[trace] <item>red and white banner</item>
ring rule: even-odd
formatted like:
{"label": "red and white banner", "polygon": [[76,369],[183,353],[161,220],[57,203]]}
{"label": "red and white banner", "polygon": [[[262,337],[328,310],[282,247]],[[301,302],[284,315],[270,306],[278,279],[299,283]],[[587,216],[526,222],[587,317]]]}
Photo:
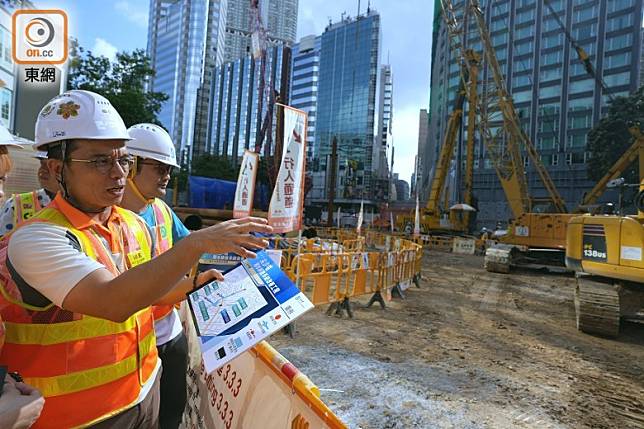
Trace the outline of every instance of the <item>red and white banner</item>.
{"label": "red and white banner", "polygon": [[240,218],[249,216],[252,210],[255,187],[259,155],[248,150],[245,150],[240,168],[235,195],[233,211],[233,218]]}
{"label": "red and white banner", "polygon": [[361,201],[360,210],[359,215],[358,213],[357,226],[356,228],[358,235],[359,233],[360,235],[363,222],[364,211],[363,208],[363,201]]}
{"label": "red and white banner", "polygon": [[306,147],[307,113],[284,105],[284,136],[282,160],[276,183],[270,203],[268,220],[275,233],[283,233],[301,229],[302,224],[302,211],[303,207]]}

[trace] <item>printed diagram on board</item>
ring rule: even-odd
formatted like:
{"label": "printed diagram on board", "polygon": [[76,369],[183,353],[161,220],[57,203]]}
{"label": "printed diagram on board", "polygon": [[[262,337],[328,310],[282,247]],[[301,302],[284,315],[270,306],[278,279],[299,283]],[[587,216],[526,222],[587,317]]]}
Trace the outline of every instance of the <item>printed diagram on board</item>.
{"label": "printed diagram on board", "polygon": [[205,286],[190,296],[194,310],[194,314],[200,327],[200,336],[214,336],[219,334],[264,306],[268,303],[250,278],[246,277],[233,281],[213,282]]}

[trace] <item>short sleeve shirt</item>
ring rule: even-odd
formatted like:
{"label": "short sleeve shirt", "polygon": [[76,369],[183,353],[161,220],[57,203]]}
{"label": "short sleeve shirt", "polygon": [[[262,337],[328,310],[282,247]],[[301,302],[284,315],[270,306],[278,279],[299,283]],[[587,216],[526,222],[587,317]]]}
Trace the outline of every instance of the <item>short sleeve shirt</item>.
{"label": "short sleeve shirt", "polygon": [[[22,280],[55,304],[61,307],[67,295],[81,280],[94,271],[106,267],[91,258],[82,251],[79,241],[67,228],[47,222],[36,222],[22,225],[12,234],[8,247],[8,260]],[[94,221],[86,214],[72,206],[59,195],[54,200],[58,208],[76,229],[93,228],[104,242],[106,249],[111,249],[110,255],[118,270],[122,272],[127,269],[122,250],[123,238],[113,231],[120,231],[121,216],[113,209],[105,226]]]}

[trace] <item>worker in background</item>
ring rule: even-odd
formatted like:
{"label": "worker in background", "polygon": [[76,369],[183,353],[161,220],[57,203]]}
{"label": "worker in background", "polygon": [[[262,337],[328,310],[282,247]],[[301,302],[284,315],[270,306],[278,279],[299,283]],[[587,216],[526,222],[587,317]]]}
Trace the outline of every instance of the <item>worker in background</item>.
{"label": "worker in background", "polygon": [[9,154],[8,147],[21,147],[16,138],[4,127],[0,125],[0,203],[4,203],[4,186],[8,176],[12,168],[12,162]]}
{"label": "worker in background", "polygon": [[[132,140],[127,142],[128,153],[136,158],[120,206],[140,215],[150,228],[158,255],[166,251],[190,233],[176,215],[161,198],[165,197],[166,191],[173,168],[177,167],[175,149],[170,135],[160,126],[152,124],[138,124],[127,129]],[[186,375],[188,363],[188,346],[177,311],[172,304],[152,307],[155,320],[155,330],[157,338],[157,347],[163,367],[160,384],[161,397],[159,419],[161,429],[175,429],[179,427],[186,403],[187,395]]]}
{"label": "worker in background", "polygon": [[6,200],[3,206],[0,210],[0,237],[3,236],[14,229],[19,225],[30,218],[37,212],[49,204],[51,200],[55,197],[58,187],[55,177],[51,175],[47,167],[47,153],[43,151],[38,151],[34,157],[39,160],[40,164],[37,174],[41,188],[35,191],[17,194]]}
{"label": "worker in background", "polygon": [[39,389],[45,398],[43,411],[33,428],[62,428],[94,425],[99,428],[145,428],[158,426],[160,367],[150,305],[173,304],[183,299],[186,293],[200,283],[224,277],[213,269],[188,279],[186,274],[203,253],[236,253],[243,257],[255,257],[251,249],[266,248],[267,241],[251,236],[251,232],[272,232],[265,220],[257,218],[236,219],[194,232],[152,260],[153,244],[147,227],[139,216],[119,207],[133,160],[127,153],[125,142],[130,139],[122,119],[107,99],[90,91],[72,90],[53,98],[38,114],[36,125],[35,149],[48,151],[47,167],[57,179],[61,190],[50,204],[0,242],[8,248],[0,262],[0,312],[6,326],[6,339],[0,355],[0,364],[20,373],[26,382]]}
{"label": "worker in background", "polygon": [[[0,388],[1,393],[0,398],[0,428],[15,429],[29,428],[39,416],[44,405],[44,401],[43,397],[39,391],[33,387],[21,382],[17,382],[8,374],[4,378],[4,383]],[[0,199],[3,199],[4,193],[4,183],[13,166],[7,149],[9,146],[20,147],[17,140],[9,132],[6,128],[0,126]],[[5,341],[5,329],[4,324],[0,318],[0,351]]]}

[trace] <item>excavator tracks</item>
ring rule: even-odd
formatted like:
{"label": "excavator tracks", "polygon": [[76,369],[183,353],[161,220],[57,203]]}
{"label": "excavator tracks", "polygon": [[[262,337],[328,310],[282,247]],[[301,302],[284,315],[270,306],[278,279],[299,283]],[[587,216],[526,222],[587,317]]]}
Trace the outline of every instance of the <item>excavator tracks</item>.
{"label": "excavator tracks", "polygon": [[620,314],[619,292],[616,285],[595,281],[586,276],[580,275],[577,279],[574,302],[575,306],[577,328],[581,331],[586,333],[608,337],[615,337],[619,334]]}

